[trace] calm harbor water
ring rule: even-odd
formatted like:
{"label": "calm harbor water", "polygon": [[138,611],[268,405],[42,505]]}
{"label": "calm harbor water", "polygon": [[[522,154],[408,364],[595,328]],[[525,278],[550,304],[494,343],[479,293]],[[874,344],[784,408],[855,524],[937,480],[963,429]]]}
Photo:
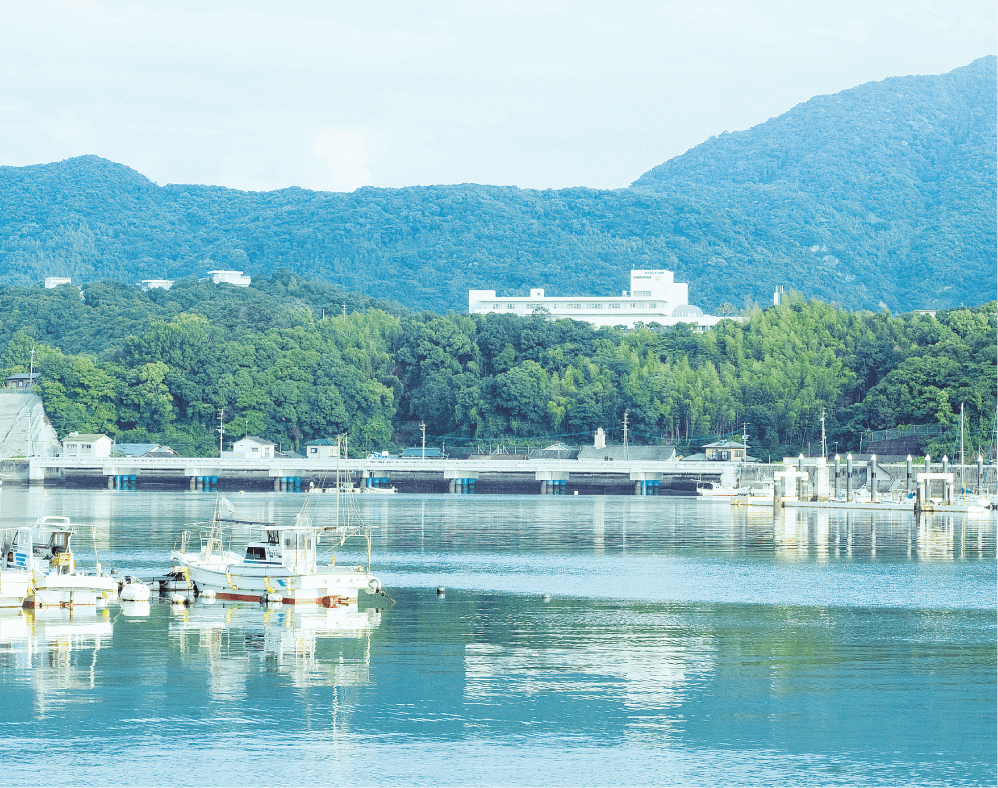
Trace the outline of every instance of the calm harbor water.
{"label": "calm harbor water", "polygon": [[[373,566],[396,604],[372,598],[347,611],[198,603],[181,611],[154,602],[147,611],[0,613],[0,732],[5,784],[334,784],[551,785],[996,784],[996,518],[824,511],[751,511],[674,497],[357,496],[364,519],[375,527]],[[215,495],[177,492],[46,490],[4,487],[0,493],[1,527],[18,526],[43,514],[68,514],[81,527],[74,541],[79,564],[92,566],[95,556],[120,572],[151,576],[167,567],[169,550],[186,523],[209,519]],[[302,495],[257,493],[229,497],[240,512],[267,520],[292,518],[305,499]],[[366,561],[363,541],[334,546],[339,564]],[[310,505],[318,522],[332,515],[334,498],[316,496]],[[252,535],[250,528],[235,529],[234,545]]]}

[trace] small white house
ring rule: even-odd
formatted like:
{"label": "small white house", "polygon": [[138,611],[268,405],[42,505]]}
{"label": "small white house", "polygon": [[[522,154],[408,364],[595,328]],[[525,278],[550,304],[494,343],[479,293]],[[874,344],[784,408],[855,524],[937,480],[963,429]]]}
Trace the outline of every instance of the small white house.
{"label": "small white house", "polygon": [[262,458],[274,458],[275,454],[275,444],[255,436],[247,436],[233,443],[233,450],[230,456],[237,458],[257,459]]}
{"label": "small white house", "polygon": [[100,457],[110,457],[113,442],[111,438],[102,434],[81,434],[77,432],[71,432],[63,441],[62,456],[87,458]]}
{"label": "small white house", "polygon": [[242,287],[248,287],[252,281],[250,275],[243,275],[242,271],[228,270],[215,270],[207,272],[216,284],[226,283]]}
{"label": "small white house", "polygon": [[307,459],[337,459],[337,443],[328,439],[318,439],[307,443],[306,454]]}
{"label": "small white house", "polygon": [[46,289],[53,289],[64,284],[71,284],[71,277],[46,277],[44,284]]}
{"label": "small white house", "polygon": [[142,290],[147,291],[151,289],[164,289],[169,290],[172,286],[175,280],[163,279],[150,279],[148,280],[142,280],[139,284]]}

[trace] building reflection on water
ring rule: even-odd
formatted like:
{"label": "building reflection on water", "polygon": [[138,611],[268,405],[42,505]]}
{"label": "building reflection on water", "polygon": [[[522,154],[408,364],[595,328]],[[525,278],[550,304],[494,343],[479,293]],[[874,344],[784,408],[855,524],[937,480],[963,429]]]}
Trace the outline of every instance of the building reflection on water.
{"label": "building reflection on water", "polygon": [[[530,704],[530,699],[559,698],[570,708],[585,707],[610,699],[626,711],[624,729],[628,737],[652,736],[658,742],[676,725],[675,712],[709,680],[715,669],[716,644],[712,635],[691,632],[678,613],[670,611],[643,611],[637,615],[597,606],[580,615],[578,609],[562,614],[554,611],[546,621],[545,631],[530,636],[525,630],[515,642],[472,642],[464,646],[464,702],[472,707],[489,707],[488,718],[498,713],[494,710],[513,699]],[[565,718],[565,725],[575,724]]]}
{"label": "building reflection on water", "polygon": [[928,561],[989,559],[995,554],[996,524],[993,516],[969,516],[965,514],[923,514],[916,518],[906,514],[887,518],[881,513],[840,512],[787,508],[775,516],[770,515],[776,555],[784,559],[826,561],[844,558],[884,558]]}

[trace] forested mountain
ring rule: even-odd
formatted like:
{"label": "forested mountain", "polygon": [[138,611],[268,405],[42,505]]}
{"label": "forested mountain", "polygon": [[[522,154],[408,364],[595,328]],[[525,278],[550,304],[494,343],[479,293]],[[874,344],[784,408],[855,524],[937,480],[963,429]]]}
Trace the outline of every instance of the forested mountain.
{"label": "forested mountain", "polygon": [[237,268],[257,277],[268,277],[280,268],[421,309],[465,311],[469,288],[524,292],[528,286],[546,287],[550,295],[615,294],[627,287],[630,268],[667,267],[690,285],[691,300],[709,310],[721,303],[766,303],[777,284],[850,307],[905,309],[980,303],[993,297],[996,288],[995,59],[991,56],[943,76],[897,78],[814,99],[755,129],[714,139],[644,175],[631,189],[604,191],[583,188],[541,191],[469,184],[398,189],[364,188],[348,194],[289,189],[261,194],[194,185],[160,187],[129,168],[92,156],[32,167],[0,167],[0,282],[34,285],[47,276],[71,276],[80,285],[108,277],[129,283],[146,278],[200,276],[214,268]]}
{"label": "forested mountain", "polygon": [[[421,419],[433,445],[495,440],[588,443],[599,426],[619,441],[623,411],[629,411],[631,441],[675,441],[695,453],[709,437],[740,431],[745,421],[756,456],[796,454],[819,440],[821,411],[826,410],[830,441],[843,451],[857,449],[862,431],[925,422],[955,428],[961,403],[967,404],[967,447],[989,449],[995,421],[996,303],[927,315],[843,310],[790,292],[781,306],[752,310],[743,323],[728,319],[702,335],[687,328],[595,329],[583,322],[508,315],[437,315],[349,297],[327,284],[303,281],[283,270],[246,288],[185,279],[168,291],[144,291],[112,281],[89,284],[84,302],[72,284],[53,289],[0,287],[0,375],[27,371],[32,358],[46,410],[60,436],[72,430],[108,433],[122,442],[166,442],[186,454],[210,456],[217,451],[216,419],[224,408],[227,435],[260,434],[288,448],[348,431],[352,448],[362,451],[416,443]],[[931,451],[952,453],[953,432],[939,439]]]}
{"label": "forested mountain", "polygon": [[809,291],[826,297],[846,286],[856,291],[856,299],[842,299],[844,303],[874,303],[878,298],[893,306],[885,282],[901,290],[905,305],[966,302],[994,296],[996,288],[996,89],[996,57],[987,57],[942,76],[896,78],[813,99],[753,129],[715,137],[643,175],[633,186],[672,196],[696,195],[700,203],[732,211],[810,250],[809,265],[829,282],[825,289]]}

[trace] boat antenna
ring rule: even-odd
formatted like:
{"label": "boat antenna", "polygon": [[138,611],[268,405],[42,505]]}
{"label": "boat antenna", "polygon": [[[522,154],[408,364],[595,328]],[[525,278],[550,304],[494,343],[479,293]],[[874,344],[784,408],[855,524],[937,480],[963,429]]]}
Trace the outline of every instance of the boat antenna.
{"label": "boat antenna", "polygon": [[91,521],[90,527],[95,558],[95,571],[98,576],[101,574],[101,565],[97,551],[96,538],[96,524]]}

